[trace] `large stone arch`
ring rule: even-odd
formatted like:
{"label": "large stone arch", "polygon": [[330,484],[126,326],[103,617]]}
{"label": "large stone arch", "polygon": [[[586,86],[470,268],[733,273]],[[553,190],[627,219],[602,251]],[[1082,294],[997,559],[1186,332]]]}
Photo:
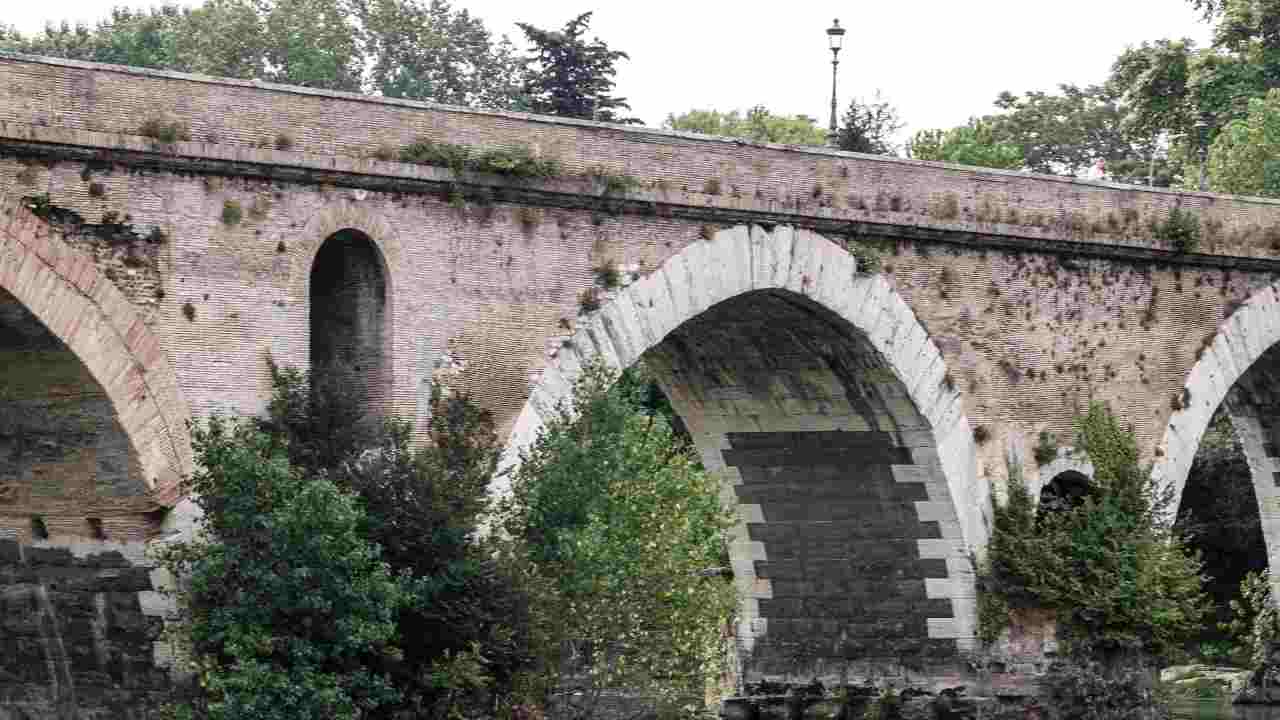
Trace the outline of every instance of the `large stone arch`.
{"label": "large stone arch", "polygon": [[171,508],[181,497],[180,480],[192,470],[192,451],[186,425],[190,414],[163,346],[125,296],[98,269],[92,256],[68,245],[55,236],[49,226],[14,199],[0,200],[0,287],[12,295],[80,359],[111,400],[156,501]]}
{"label": "large stone arch", "polygon": [[[597,357],[616,369],[657,355],[660,382],[693,433],[705,465],[726,477],[725,496],[739,506],[741,518],[730,553],[743,603],[737,635],[748,655],[770,636],[771,619],[778,628],[802,621],[837,645],[855,621],[847,613],[779,617],[786,602],[811,603],[858,603],[839,588],[816,589],[825,578],[814,576],[812,597],[786,598],[775,595],[782,575],[756,572],[770,563],[770,547],[782,547],[777,534],[834,527],[834,518],[788,528],[763,526],[784,515],[760,499],[801,460],[750,460],[757,455],[823,456],[797,469],[811,472],[803,482],[871,488],[874,484],[866,474],[848,482],[850,459],[886,453],[878,491],[902,500],[916,523],[931,526],[928,533],[870,540],[869,530],[852,530],[864,542],[909,544],[913,559],[933,564],[911,597],[900,601],[902,625],[920,620],[913,648],[953,655],[975,647],[976,606],[970,552],[982,553],[988,536],[990,489],[977,475],[973,434],[940,352],[911,309],[881,274],[858,273],[857,262],[844,248],[812,232],[785,227],[738,226],[686,247],[650,274],[613,295],[599,310],[586,316],[539,377],[513,429],[503,464],[509,470],[568,393],[586,358]],[[748,403],[755,389],[712,388],[695,377],[698,363],[711,360],[715,333],[733,333],[732,324],[762,313],[787,316],[788,333],[748,339],[711,374],[731,375],[742,370],[738,361],[771,344],[785,346],[799,362],[816,353],[825,369],[849,368],[841,353],[879,358],[878,366],[862,365],[866,400],[882,403],[868,426],[853,416],[841,422],[836,406],[857,404],[852,386],[841,378],[814,375],[808,399],[786,388],[776,407],[726,419],[706,410],[709,404]],[[887,668],[834,650],[824,661],[794,668],[760,667],[747,676],[803,678],[884,673]],[[895,596],[893,589],[866,582],[857,591]],[[872,447],[862,438],[893,436],[889,445]],[[825,396],[819,386],[832,379],[844,388]],[[821,539],[829,547],[852,541],[846,535]],[[795,567],[813,558],[804,553],[784,558]],[[906,571],[898,568],[885,585],[901,585]],[[936,611],[927,617],[910,617],[926,605]],[[804,587],[804,578],[789,578],[791,588]],[[795,374],[772,385],[796,385]],[[760,324],[743,333],[773,332]],[[896,628],[884,627],[881,634],[893,638]],[[842,555],[834,564],[857,564]],[[863,564],[886,563],[880,556]]]}
{"label": "large stone arch", "polygon": [[[1154,478],[1181,501],[1192,461],[1217,408],[1224,405],[1240,440],[1251,471],[1270,567],[1280,567],[1280,453],[1276,448],[1280,424],[1280,293],[1274,285],[1259,290],[1220,325],[1211,343],[1202,349],[1177,400],[1182,407],[1171,414],[1163,439],[1155,451]],[[1275,578],[1280,591],[1280,575]]]}

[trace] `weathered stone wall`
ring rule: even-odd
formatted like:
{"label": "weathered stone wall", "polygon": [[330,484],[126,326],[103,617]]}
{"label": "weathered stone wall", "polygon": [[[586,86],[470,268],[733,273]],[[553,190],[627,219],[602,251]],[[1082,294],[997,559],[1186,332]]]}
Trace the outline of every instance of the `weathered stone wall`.
{"label": "weathered stone wall", "polygon": [[0,533],[0,675],[0,716],[10,720],[141,720],[158,716],[155,709],[166,700],[170,682],[167,672],[155,665],[166,649],[160,641],[165,604],[153,589],[150,567],[141,563],[141,544],[55,543],[22,544]]}

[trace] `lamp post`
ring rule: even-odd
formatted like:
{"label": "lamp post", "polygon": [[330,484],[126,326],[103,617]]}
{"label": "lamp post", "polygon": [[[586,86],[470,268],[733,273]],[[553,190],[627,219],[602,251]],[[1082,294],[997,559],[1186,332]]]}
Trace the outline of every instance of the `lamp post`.
{"label": "lamp post", "polygon": [[1199,190],[1203,192],[1208,190],[1207,174],[1207,155],[1208,149],[1207,145],[1210,124],[1206,115],[1201,114],[1194,124],[1197,135],[1199,162]]}
{"label": "lamp post", "polygon": [[832,27],[826,30],[829,41],[829,47],[832,52],[832,91],[830,120],[828,138],[828,144],[832,147],[838,147],[836,78],[838,63],[838,54],[841,48],[843,37],[846,31],[839,26],[838,19],[834,19]]}

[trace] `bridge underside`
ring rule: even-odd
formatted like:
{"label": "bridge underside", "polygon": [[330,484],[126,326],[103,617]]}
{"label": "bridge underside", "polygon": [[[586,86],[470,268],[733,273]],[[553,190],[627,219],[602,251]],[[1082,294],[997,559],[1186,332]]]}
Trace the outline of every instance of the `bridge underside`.
{"label": "bridge underside", "polygon": [[132,449],[112,402],[81,361],[13,296],[0,288],[0,414],[0,531],[25,539],[42,539],[42,535],[142,540],[151,532],[147,513],[154,510],[136,453]]}
{"label": "bridge underside", "polygon": [[752,292],[718,304],[677,329],[644,356],[693,434],[705,465],[730,479],[726,497],[738,506],[742,523],[731,551],[737,583],[745,600],[739,630],[746,680],[807,680],[817,677],[850,679],[905,675],[922,684],[938,684],[957,672],[958,651],[972,645],[967,609],[952,602],[966,563],[958,522],[929,427],[886,362],[851,324],[798,294],[773,290]]}
{"label": "bridge underside", "polygon": [[1275,345],[1259,357],[1229,390],[1223,403],[1232,423],[1249,466],[1259,511],[1269,567],[1278,567],[1280,548],[1280,348],[1280,347]]}

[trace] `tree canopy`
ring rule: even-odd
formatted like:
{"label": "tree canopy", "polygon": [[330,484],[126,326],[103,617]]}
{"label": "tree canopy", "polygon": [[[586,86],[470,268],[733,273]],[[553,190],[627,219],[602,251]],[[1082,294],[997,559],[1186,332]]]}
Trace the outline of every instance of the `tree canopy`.
{"label": "tree canopy", "polygon": [[800,145],[824,145],[826,140],[826,131],[817,126],[815,119],[805,115],[776,115],[763,105],[756,105],[743,113],[737,110],[726,112],[714,110],[693,110],[677,115],[669,115],[663,124],[664,128],[705,134],[739,138],[750,141]]}
{"label": "tree canopy", "polygon": [[630,57],[624,52],[610,49],[606,43],[597,38],[585,39],[592,13],[587,11],[571,20],[559,31],[544,30],[526,23],[517,23],[533,47],[524,83],[524,91],[529,110],[533,112],[606,122],[639,123],[639,119],[623,116],[619,112],[631,109],[624,98],[611,94],[615,86],[616,62]]}

